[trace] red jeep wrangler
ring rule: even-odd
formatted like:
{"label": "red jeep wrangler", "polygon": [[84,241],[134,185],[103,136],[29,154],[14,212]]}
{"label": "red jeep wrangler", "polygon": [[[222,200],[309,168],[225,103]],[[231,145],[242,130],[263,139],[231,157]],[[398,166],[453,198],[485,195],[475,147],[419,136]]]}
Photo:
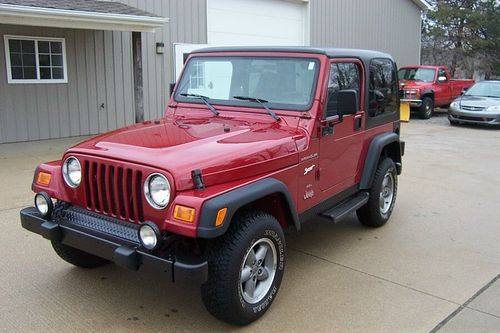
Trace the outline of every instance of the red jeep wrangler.
{"label": "red jeep wrangler", "polygon": [[209,312],[219,319],[235,324],[247,324],[262,316],[276,297],[283,276],[286,259],[284,228],[293,227],[298,230],[306,220],[321,217],[337,222],[355,211],[361,223],[371,227],[379,227],[386,223],[394,208],[404,146],[400,138],[398,83],[395,64],[390,55],[357,49],[274,48],[207,48],[192,53],[175,88],[164,117],[160,120],[148,121],[94,137],[67,150],[61,160],[40,164],[34,175],[35,206],[21,210],[21,226],[50,240],[55,251],[63,260],[80,267],[91,268],[111,262],[134,271],[141,270],[162,275],[166,281],[181,282],[201,287],[202,298]]}

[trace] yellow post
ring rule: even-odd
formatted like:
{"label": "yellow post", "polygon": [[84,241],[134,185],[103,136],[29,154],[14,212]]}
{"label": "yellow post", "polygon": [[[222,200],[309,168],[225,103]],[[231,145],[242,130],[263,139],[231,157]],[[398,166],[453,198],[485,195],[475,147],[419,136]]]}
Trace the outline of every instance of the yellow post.
{"label": "yellow post", "polygon": [[401,121],[408,122],[410,118],[410,108],[409,103],[403,102],[401,102],[400,105],[400,119]]}

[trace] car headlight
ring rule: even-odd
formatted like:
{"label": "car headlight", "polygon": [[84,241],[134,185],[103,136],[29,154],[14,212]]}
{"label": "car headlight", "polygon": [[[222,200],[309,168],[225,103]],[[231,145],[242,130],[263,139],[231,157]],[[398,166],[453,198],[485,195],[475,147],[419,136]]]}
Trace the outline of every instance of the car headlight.
{"label": "car headlight", "polygon": [[80,163],[77,158],[73,157],[68,157],[64,162],[62,167],[63,177],[65,181],[70,187],[75,188],[79,186],[81,182],[82,174],[81,167]]}
{"label": "car headlight", "polygon": [[450,105],[450,107],[455,108],[459,108],[459,102],[454,101],[454,103],[453,101]]}
{"label": "car headlight", "polygon": [[158,173],[154,173],[149,175],[144,184],[144,193],[147,200],[149,204],[153,207],[157,209],[161,209],[165,208],[169,204],[171,192],[171,188],[169,183],[166,177]]}
{"label": "car headlight", "polygon": [[497,105],[493,106],[487,107],[485,111],[492,112],[500,112],[500,105]]}

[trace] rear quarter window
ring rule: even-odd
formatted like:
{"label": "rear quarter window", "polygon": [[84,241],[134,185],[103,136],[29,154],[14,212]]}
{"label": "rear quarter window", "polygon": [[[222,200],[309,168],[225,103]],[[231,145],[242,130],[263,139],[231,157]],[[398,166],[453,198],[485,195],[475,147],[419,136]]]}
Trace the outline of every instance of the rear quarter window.
{"label": "rear quarter window", "polygon": [[376,59],[372,59],[370,63],[369,75],[368,108],[368,113],[371,118],[391,113],[394,113],[398,111],[398,100],[397,102],[398,87],[396,69],[394,62],[390,59],[378,58]]}

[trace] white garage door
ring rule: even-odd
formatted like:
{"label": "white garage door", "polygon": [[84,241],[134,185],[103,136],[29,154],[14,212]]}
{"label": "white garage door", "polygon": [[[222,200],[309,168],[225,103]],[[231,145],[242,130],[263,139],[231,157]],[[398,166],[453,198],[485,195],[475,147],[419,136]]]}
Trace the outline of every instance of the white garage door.
{"label": "white garage door", "polygon": [[208,0],[207,7],[207,17],[208,43],[212,45],[285,45],[294,46],[307,44],[306,18],[308,1],[276,0]]}

